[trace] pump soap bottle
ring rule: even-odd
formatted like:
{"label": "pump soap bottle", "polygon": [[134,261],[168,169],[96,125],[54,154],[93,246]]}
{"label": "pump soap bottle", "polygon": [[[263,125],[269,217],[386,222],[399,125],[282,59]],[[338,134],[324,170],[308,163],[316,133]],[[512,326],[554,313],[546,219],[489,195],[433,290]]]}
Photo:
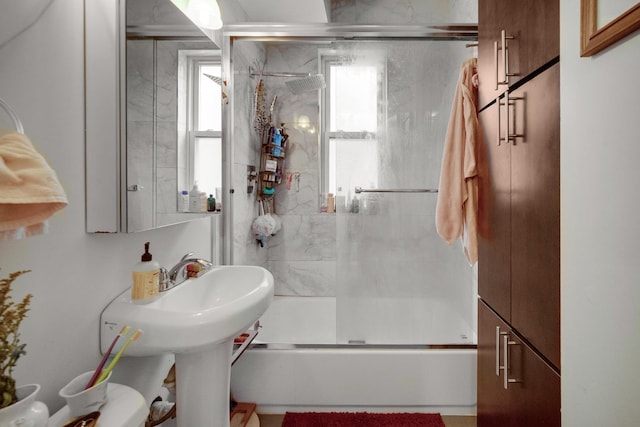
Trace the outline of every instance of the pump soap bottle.
{"label": "pump soap bottle", "polygon": [[158,263],[152,260],[152,255],[149,251],[150,242],[145,242],[145,251],[141,258],[141,261],[135,265],[132,276],[133,280],[131,295],[132,302],[139,304],[144,304],[150,302],[158,296],[159,290],[159,277],[160,267]]}

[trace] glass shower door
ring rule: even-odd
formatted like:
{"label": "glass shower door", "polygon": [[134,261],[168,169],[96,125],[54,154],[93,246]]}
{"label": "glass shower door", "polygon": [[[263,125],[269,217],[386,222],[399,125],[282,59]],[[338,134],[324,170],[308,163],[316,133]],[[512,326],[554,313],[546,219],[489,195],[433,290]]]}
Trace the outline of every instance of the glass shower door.
{"label": "glass shower door", "polygon": [[[404,190],[437,189],[445,134],[460,63],[469,57],[463,43],[447,41],[390,41],[386,42],[354,42],[341,46],[340,67],[360,67],[373,64],[377,67],[375,87],[375,128],[361,131],[346,128],[355,122],[348,102],[341,104],[343,98],[353,99],[355,95],[339,89],[340,69],[329,76],[329,94],[331,105],[329,155],[335,176],[334,186],[337,198],[337,343],[368,344],[448,344],[475,343],[476,294],[473,268],[469,266],[459,243],[448,245],[441,240],[435,229],[436,193]],[[365,57],[370,52],[374,58]],[[360,99],[372,98],[364,95]]]}

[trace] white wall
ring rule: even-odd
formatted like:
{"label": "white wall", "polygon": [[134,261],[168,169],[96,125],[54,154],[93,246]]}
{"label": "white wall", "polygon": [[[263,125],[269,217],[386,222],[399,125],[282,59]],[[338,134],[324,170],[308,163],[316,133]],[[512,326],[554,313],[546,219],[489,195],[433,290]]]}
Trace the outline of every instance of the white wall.
{"label": "white wall", "polygon": [[[31,273],[21,277],[14,285],[14,299],[20,299],[27,291],[34,295],[30,311],[21,328],[22,342],[27,343],[27,355],[19,360],[15,375],[19,384],[38,383],[44,386],[38,399],[44,401],[52,413],[64,404],[57,394],[59,389],[76,374],[93,369],[100,359],[98,340],[99,314],[108,302],[129,286],[131,266],[139,259],[144,242],[150,241],[154,257],[161,265],[170,266],[189,250],[205,258],[211,255],[210,223],[208,219],[189,224],[130,235],[89,235],[85,233],[84,153],[83,34],[83,0],[54,0],[51,6],[39,21],[27,31],[0,48],[0,97],[11,104],[22,120],[27,134],[57,172],[69,198],[69,206],[51,219],[49,234],[18,241],[0,242],[0,276],[5,277],[11,272],[20,269],[32,269]],[[29,7],[21,2],[12,2],[1,11],[8,14],[8,8]]]}
{"label": "white wall", "polygon": [[580,0],[561,0],[561,112],[562,314],[562,414],[564,427],[631,426],[640,423],[640,368],[640,271],[638,267],[638,241],[640,237],[640,168],[637,163],[640,158],[640,103],[638,99],[640,92],[640,33],[635,35],[595,56],[588,58],[579,57],[580,33]]}

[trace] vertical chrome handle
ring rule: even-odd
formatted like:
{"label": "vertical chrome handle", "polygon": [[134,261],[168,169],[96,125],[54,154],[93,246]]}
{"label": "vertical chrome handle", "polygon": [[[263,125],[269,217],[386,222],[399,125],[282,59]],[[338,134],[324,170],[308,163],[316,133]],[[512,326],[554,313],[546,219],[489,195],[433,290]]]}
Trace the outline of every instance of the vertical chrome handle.
{"label": "vertical chrome handle", "polygon": [[[503,141],[507,143],[513,142],[515,146],[515,138],[525,138],[524,133],[516,133],[516,129],[515,118],[513,125],[513,133],[511,128],[512,121],[510,107],[516,105],[516,101],[526,99],[523,97],[510,97],[508,88],[504,93],[504,101],[497,99],[498,106],[497,129],[498,127],[496,142],[499,147]],[[501,111],[501,106],[505,106],[505,112],[504,129],[502,124]],[[504,137],[502,136],[504,130]]]}
{"label": "vertical chrome handle", "polygon": [[515,113],[512,121],[510,107],[513,106],[515,112],[516,105],[516,101],[523,101],[526,99],[521,96],[513,97],[515,96],[510,96],[508,90],[505,93],[506,117],[506,126],[505,124],[506,135],[505,139],[509,142],[512,142],[514,146],[516,143],[516,138],[523,138],[525,137],[524,133],[518,133],[517,131],[516,117]]}
{"label": "vertical chrome handle", "polygon": [[498,49],[499,51],[498,45],[498,41],[494,41],[494,54],[495,74],[495,89],[497,92],[499,85],[499,60]]}
{"label": "vertical chrome handle", "polygon": [[[503,141],[507,143],[511,142],[510,141],[509,126],[510,119],[509,114],[509,93],[507,89],[504,93],[504,102],[499,97],[497,101],[497,117],[497,135],[496,142],[499,147]],[[502,114],[501,106],[505,106],[505,115],[506,115],[504,123],[504,137],[502,137],[503,133],[503,124],[501,116]]]}
{"label": "vertical chrome handle", "polygon": [[504,335],[503,338],[503,350],[504,370],[503,385],[505,390],[508,389],[508,364],[509,366],[508,357],[508,336]]}
{"label": "vertical chrome handle", "polygon": [[509,367],[509,354],[508,347],[511,345],[517,345],[517,342],[513,341],[510,341],[508,335],[504,333],[503,338],[503,351],[504,369],[503,386],[505,390],[508,390],[508,383],[517,383],[518,380],[510,378],[508,373]]}
{"label": "vertical chrome handle", "polygon": [[506,42],[507,38],[506,34],[506,30],[501,30],[502,62],[503,66],[504,78],[501,82],[501,84],[508,84],[507,71],[508,67],[507,60],[508,62],[507,50],[507,46]]}
{"label": "vertical chrome handle", "polygon": [[[517,75],[509,72],[509,62],[508,47],[507,40],[513,40],[515,36],[509,36],[506,34],[506,30],[501,30],[500,43],[500,47],[498,47],[498,41],[494,42],[495,63],[496,71],[496,91],[499,85],[508,85],[509,83],[508,77]],[[499,78],[498,63],[498,50],[501,50],[501,56],[503,68],[503,72],[504,78],[502,79]]]}
{"label": "vertical chrome handle", "polygon": [[505,92],[504,98],[505,112],[505,120],[504,129],[505,127],[504,140],[507,144],[511,141],[510,134],[510,116],[509,95],[509,91],[508,88]]}
{"label": "vertical chrome handle", "polygon": [[498,98],[496,102],[497,102],[497,130],[496,145],[500,147],[502,139],[501,136],[501,106],[502,104],[499,98]]}
{"label": "vertical chrome handle", "polygon": [[500,326],[496,326],[496,338],[495,359],[496,363],[495,366],[496,376],[500,377],[500,371],[505,369],[505,366],[501,366],[500,363],[500,336],[507,336],[509,332],[501,332],[500,330]]}
{"label": "vertical chrome handle", "polygon": [[495,373],[496,371],[496,376],[500,377],[500,370],[501,366],[500,365],[500,334],[501,336],[500,330],[500,326],[496,326],[496,349],[495,354],[496,368]]}

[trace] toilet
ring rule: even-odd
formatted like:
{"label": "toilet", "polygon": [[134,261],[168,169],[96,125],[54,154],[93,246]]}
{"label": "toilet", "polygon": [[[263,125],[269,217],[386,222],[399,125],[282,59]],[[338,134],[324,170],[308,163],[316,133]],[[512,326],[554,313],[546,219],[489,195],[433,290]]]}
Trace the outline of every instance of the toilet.
{"label": "toilet", "polygon": [[[99,409],[100,413],[99,424],[100,427],[144,427],[147,416],[149,411],[145,399],[139,392],[132,388],[124,385],[119,384],[109,383],[107,391],[107,402]],[[70,414],[68,406],[65,406],[49,418],[48,427],[59,427],[63,426],[73,418]]]}

